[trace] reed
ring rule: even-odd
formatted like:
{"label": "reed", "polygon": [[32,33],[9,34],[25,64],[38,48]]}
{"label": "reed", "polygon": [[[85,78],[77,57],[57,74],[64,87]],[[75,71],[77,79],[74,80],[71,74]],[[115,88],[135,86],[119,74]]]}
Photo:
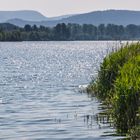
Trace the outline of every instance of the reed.
{"label": "reed", "polygon": [[[114,119],[115,125],[119,133],[129,133],[134,132],[135,128],[139,128],[140,120],[140,43],[133,43],[131,44],[126,44],[125,46],[115,50],[111,52],[108,56],[104,58],[103,63],[101,64],[97,79],[96,80],[92,80],[88,87],[87,88],[87,92],[91,94],[96,96],[103,101],[105,101],[108,106],[112,108],[111,113]],[[139,129],[135,129],[140,133]]]}

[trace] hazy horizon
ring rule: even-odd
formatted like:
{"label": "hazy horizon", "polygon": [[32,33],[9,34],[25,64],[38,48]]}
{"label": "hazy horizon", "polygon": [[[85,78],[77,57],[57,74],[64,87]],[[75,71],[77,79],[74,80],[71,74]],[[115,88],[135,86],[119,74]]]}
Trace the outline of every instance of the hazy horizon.
{"label": "hazy horizon", "polygon": [[56,17],[57,17],[61,16],[59,17],[63,16],[72,15],[83,14],[92,12],[103,11],[116,10],[123,10],[126,11],[124,10],[128,11],[126,10],[131,11],[140,11],[140,10],[126,9],[111,9],[97,10],[92,11],[94,10],[90,11],[88,11],[76,13],[72,13],[64,14],[53,16],[48,16],[41,12],[37,10],[31,9],[22,9],[20,10],[0,10],[2,12],[10,12],[23,11],[33,11],[38,12],[44,16],[51,18]]}
{"label": "hazy horizon", "polygon": [[0,0],[1,4],[0,5],[0,11],[8,11],[27,10],[34,10],[39,12],[48,17],[52,17],[64,15],[74,14],[85,13],[93,11],[104,10],[108,10],[112,9],[119,10],[133,10],[137,11],[140,10],[139,4],[140,6],[140,1],[136,0],[123,0],[123,3],[122,0],[118,0],[114,2],[113,0],[103,0],[105,1],[99,0],[76,0],[78,1],[72,0],[57,0],[57,3],[56,0],[39,0],[41,1],[33,0],[10,0],[10,4],[6,4],[9,3],[9,0],[4,0],[6,1]]}

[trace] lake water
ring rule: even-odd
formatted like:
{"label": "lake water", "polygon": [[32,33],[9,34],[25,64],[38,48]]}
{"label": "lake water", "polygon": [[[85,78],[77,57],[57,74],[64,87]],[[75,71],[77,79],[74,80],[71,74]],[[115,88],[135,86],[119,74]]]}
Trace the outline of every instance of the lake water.
{"label": "lake water", "polygon": [[84,41],[86,42],[18,42],[14,43],[10,42],[0,43],[0,139],[5,140],[64,140],[62,139],[71,140],[110,140],[117,139],[120,137],[106,136],[115,133],[115,130],[108,124],[99,123],[94,116],[101,112],[100,104],[96,98],[91,98],[85,93],[79,93],[81,85],[85,85],[89,83],[92,77],[96,77],[99,66],[105,56],[112,50],[112,46],[118,46],[119,42],[90,42]]}

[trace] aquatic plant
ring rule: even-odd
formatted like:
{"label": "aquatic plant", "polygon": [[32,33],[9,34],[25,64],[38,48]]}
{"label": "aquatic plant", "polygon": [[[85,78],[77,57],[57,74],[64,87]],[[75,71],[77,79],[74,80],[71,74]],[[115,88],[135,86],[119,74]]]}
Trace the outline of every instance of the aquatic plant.
{"label": "aquatic plant", "polygon": [[139,112],[140,94],[140,55],[138,56],[133,58],[125,64],[124,65],[120,71],[119,75],[116,80],[114,84],[115,88],[113,105],[116,127],[117,127],[119,132],[125,133],[132,129],[132,128],[138,124],[139,124]]}
{"label": "aquatic plant", "polygon": [[[135,127],[137,128],[140,123],[140,92],[140,43],[134,43],[132,44],[127,44],[119,49],[117,49],[112,52],[106,57],[104,59],[102,64],[101,64],[97,79],[92,81],[88,87],[87,88],[87,92],[91,93],[92,95],[96,95],[97,97],[103,101],[105,101],[108,106],[112,108],[110,113],[111,113],[114,119],[115,125],[119,133],[126,133],[135,132],[133,131]],[[140,130],[140,129],[137,129],[135,130]]]}

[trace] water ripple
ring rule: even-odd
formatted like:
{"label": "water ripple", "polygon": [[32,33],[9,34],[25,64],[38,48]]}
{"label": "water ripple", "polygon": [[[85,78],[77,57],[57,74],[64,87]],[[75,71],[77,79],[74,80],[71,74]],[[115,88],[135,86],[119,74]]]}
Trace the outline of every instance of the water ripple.
{"label": "water ripple", "polygon": [[11,140],[15,139],[26,140],[88,140],[98,140],[103,139],[109,140],[116,139],[119,137],[104,136],[107,131],[109,135],[115,131],[111,126],[99,124],[95,115],[101,111],[99,108],[100,104],[96,99],[89,98],[84,92],[85,85],[86,85],[90,82],[91,78],[96,76],[99,66],[105,56],[112,48],[112,46],[117,46],[117,42],[20,42],[14,43],[8,42],[6,43],[0,43],[0,139],[5,140]]}

